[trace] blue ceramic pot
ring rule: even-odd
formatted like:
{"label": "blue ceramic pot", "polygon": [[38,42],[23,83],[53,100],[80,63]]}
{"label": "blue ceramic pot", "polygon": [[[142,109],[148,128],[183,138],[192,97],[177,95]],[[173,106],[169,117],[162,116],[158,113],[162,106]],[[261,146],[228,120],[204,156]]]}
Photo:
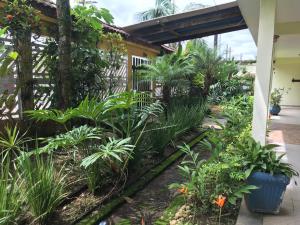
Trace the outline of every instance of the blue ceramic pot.
{"label": "blue ceramic pot", "polygon": [[254,172],[248,177],[247,182],[250,185],[254,185],[259,188],[250,192],[252,193],[245,195],[245,201],[248,208],[251,212],[268,213],[275,214],[279,213],[280,208],[286,188],[290,181],[290,178],[284,175],[272,175],[267,173],[259,172]]}
{"label": "blue ceramic pot", "polygon": [[278,105],[274,105],[270,107],[270,111],[271,115],[278,115],[281,110],[281,107]]}

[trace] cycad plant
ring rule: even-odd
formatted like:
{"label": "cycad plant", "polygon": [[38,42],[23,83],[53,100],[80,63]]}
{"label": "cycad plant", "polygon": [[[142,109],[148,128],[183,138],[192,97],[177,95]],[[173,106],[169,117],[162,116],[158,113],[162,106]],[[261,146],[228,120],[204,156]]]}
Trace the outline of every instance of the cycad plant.
{"label": "cycad plant", "polygon": [[163,88],[163,102],[169,106],[170,101],[171,93],[172,88],[182,88],[186,87],[188,83],[187,80],[187,75],[192,72],[192,67],[187,57],[182,54],[182,47],[180,46],[177,53],[169,54],[158,57],[153,59],[151,64],[147,65],[143,65],[143,67],[140,71],[140,75],[146,80],[152,80],[156,82],[161,84]]}
{"label": "cycad plant", "polygon": [[66,196],[65,187],[65,175],[62,173],[63,169],[57,172],[54,167],[53,161],[51,156],[45,159],[40,156],[36,156],[32,158],[24,154],[19,158],[20,162],[19,170],[22,180],[24,187],[23,191],[31,214],[35,221],[41,224],[45,224],[50,216],[59,205]]}
{"label": "cycad plant", "polygon": [[209,93],[210,86],[216,82],[217,82],[220,77],[221,73],[220,72],[220,68],[223,62],[221,57],[218,55],[216,50],[209,48],[205,42],[201,40],[198,39],[191,41],[187,44],[187,52],[191,58],[194,72],[188,75],[191,75],[190,79],[194,85],[198,86],[198,88],[202,89],[202,96],[207,97]]}

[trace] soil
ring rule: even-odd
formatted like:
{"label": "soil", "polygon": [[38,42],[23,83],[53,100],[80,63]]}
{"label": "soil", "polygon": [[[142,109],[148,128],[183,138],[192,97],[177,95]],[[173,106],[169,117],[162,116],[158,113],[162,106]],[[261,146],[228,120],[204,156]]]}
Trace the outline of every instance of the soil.
{"label": "soil", "polygon": [[[240,206],[240,201],[236,206],[222,213],[220,224],[221,225],[235,225],[237,220],[238,215]],[[215,212],[214,216],[206,216],[200,215],[194,220],[196,220],[195,224],[200,225],[219,225],[218,218],[219,220],[218,216],[219,212]]]}
{"label": "soil", "polygon": [[[173,183],[179,183],[183,181],[183,179],[179,173],[178,166],[182,160],[181,159],[176,162],[150,183],[141,191],[131,198],[126,199],[127,203],[123,205],[119,208],[106,220],[107,224],[120,224],[127,220],[129,224],[141,224],[141,219],[144,218],[146,224],[154,224],[154,220],[155,221],[162,216],[162,214],[176,195],[178,194],[176,190],[169,189],[169,185]],[[193,148],[195,151],[199,150],[200,156],[201,158],[205,159],[209,158],[210,154],[204,151],[201,151],[199,145],[197,145]]]}

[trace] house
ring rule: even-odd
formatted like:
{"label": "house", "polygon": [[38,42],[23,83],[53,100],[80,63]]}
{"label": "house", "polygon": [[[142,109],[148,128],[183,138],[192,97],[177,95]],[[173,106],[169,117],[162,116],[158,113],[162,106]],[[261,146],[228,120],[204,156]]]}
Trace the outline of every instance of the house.
{"label": "house", "polygon": [[[105,32],[111,32],[120,34],[123,38],[127,51],[127,88],[132,89],[133,82],[132,77],[132,67],[138,60],[134,59],[140,59],[151,58],[160,55],[164,53],[170,53],[174,51],[173,49],[165,45],[161,45],[152,44],[138,38],[131,34],[127,32],[122,28],[109,24],[103,23],[103,28]],[[41,12],[40,15],[42,31],[45,36],[49,35],[46,28],[52,29],[50,30],[56,29],[56,5],[53,0],[35,0],[30,4],[35,8]],[[4,2],[0,0],[0,8],[4,6]],[[104,46],[98,46],[101,48]]]}
{"label": "house", "polygon": [[[103,23],[103,28],[104,32],[110,32],[120,34],[123,39],[122,43],[125,45],[126,51],[124,58],[124,63],[117,72],[118,78],[118,83],[117,92],[134,89],[136,89],[137,78],[133,76],[133,68],[143,63],[147,62],[147,58],[151,58],[162,54],[174,52],[174,50],[166,45],[158,44],[152,44],[144,40],[138,38],[119,27],[109,24]],[[42,36],[50,36],[57,31],[56,5],[53,0],[34,0],[30,2],[32,6],[39,11],[40,23],[40,31]],[[22,114],[20,109],[22,109],[20,101],[19,102],[20,97],[15,96],[15,100],[10,108],[1,104],[0,109],[4,111],[3,116],[5,118],[9,115],[13,115],[13,118],[18,118]],[[16,78],[15,73],[13,75],[0,79],[0,93],[8,91],[8,94],[13,94],[15,90]],[[47,96],[38,89],[34,89],[35,107],[39,109],[48,108],[51,103],[51,97]],[[49,83],[46,69],[42,69],[38,66],[33,68],[34,75],[38,86],[48,87]],[[33,43],[33,55],[39,55],[43,49],[43,45]],[[108,46],[105,40],[99,44],[99,48],[104,49]],[[0,0],[0,9],[6,5],[5,1]],[[7,39],[6,44],[11,45]]]}
{"label": "house", "polygon": [[285,88],[290,88],[289,93],[284,98],[282,104],[290,106],[300,106],[300,83],[296,81],[300,79],[300,16],[299,12],[300,6],[300,1],[296,0],[287,0],[283,1],[269,0],[238,0],[239,7],[253,37],[258,49],[257,58],[257,66],[255,88],[254,118],[253,123],[253,136],[262,143],[266,142],[267,122],[269,107],[269,98],[271,90],[276,87]]}
{"label": "house", "polygon": [[[299,152],[300,148],[300,74],[300,0],[238,0],[238,5],[255,42],[257,46],[257,61],[254,97],[253,128],[252,132],[255,139],[263,144],[272,142],[279,145],[276,151],[286,154],[283,160],[293,165],[299,172],[300,168],[299,162],[300,158]],[[269,215],[258,215],[250,214],[242,207],[239,218],[237,222],[238,225],[269,224],[276,225],[299,224],[300,208],[299,202],[300,190],[295,184],[299,182],[299,178],[293,178],[287,189],[280,214],[275,216]],[[279,116],[273,116],[269,121],[269,99],[271,91],[275,88],[282,88],[289,89],[288,93],[284,95],[282,103],[283,109]]]}

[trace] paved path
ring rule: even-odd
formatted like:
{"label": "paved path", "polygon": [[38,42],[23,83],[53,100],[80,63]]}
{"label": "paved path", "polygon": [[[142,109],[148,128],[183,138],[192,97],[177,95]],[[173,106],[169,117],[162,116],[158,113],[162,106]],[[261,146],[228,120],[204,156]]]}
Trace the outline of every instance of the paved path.
{"label": "paved path", "polygon": [[[300,108],[296,107],[284,107],[281,112],[279,116],[271,118],[271,126],[270,124],[271,131],[268,139],[269,143],[275,143],[281,146],[277,148],[277,153],[285,153],[286,155],[282,160],[291,164],[300,172]],[[287,189],[283,202],[280,213],[277,215],[265,215],[263,218],[263,225],[300,225],[300,186],[295,184],[300,184],[300,177],[294,177],[291,181]]]}
{"label": "paved path", "polygon": [[[300,172],[300,107],[283,107],[279,116],[271,116],[270,130],[268,142],[278,144],[279,146],[276,150],[279,154],[284,153],[287,155],[282,160],[291,164]],[[254,214],[249,212],[244,204],[242,205],[238,220],[236,225],[300,225],[300,186],[295,185],[298,183],[300,185],[300,178],[298,177],[292,179],[287,189],[279,215],[268,215]]]}

